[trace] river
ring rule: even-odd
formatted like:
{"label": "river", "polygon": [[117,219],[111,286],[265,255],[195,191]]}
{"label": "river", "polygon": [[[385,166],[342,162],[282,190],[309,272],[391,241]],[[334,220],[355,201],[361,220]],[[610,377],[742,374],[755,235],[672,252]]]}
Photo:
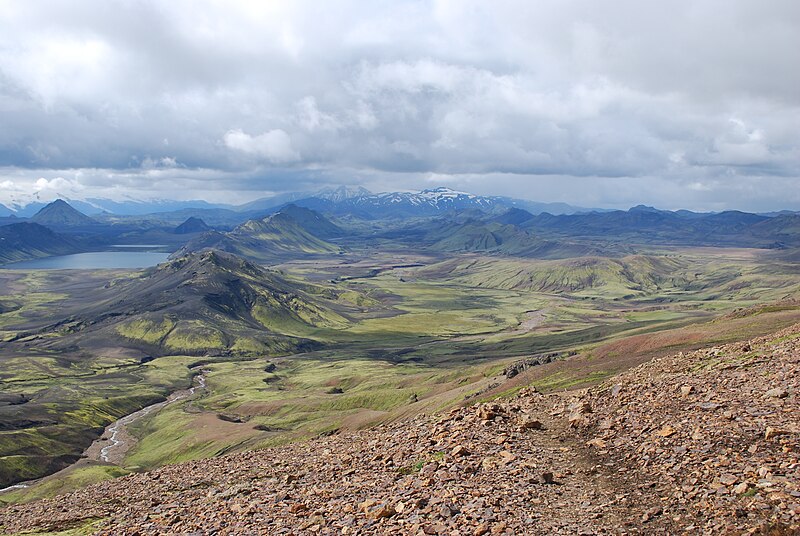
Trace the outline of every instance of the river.
{"label": "river", "polygon": [[[85,460],[96,461],[114,464],[120,464],[129,450],[134,446],[136,440],[127,430],[127,426],[147,415],[159,411],[165,407],[194,395],[199,390],[205,389],[206,385],[205,375],[209,372],[203,369],[200,374],[195,376],[192,387],[171,393],[166,400],[145,407],[121,418],[107,426],[101,437],[93,442],[84,452],[82,458],[76,463],[81,463]],[[38,479],[20,483],[1,489],[0,493],[28,487],[45,479],[56,478],[62,473],[71,469],[75,464],[53,474]]]}

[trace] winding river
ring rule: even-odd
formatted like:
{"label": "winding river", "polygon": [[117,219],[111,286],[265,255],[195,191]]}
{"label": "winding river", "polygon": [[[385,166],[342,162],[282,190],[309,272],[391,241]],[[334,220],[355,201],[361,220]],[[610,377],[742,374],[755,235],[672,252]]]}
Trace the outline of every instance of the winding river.
{"label": "winding river", "polygon": [[116,464],[121,463],[125,455],[135,443],[136,439],[127,431],[127,426],[147,415],[159,411],[167,406],[190,397],[198,391],[206,388],[206,378],[207,370],[202,370],[200,374],[195,376],[192,387],[171,393],[165,401],[150,405],[123,417],[108,426],[100,438],[96,440],[84,451],[82,459],[70,466],[54,474],[38,479],[20,483],[1,489],[0,493],[28,487],[45,479],[56,478],[62,473],[71,469],[77,464],[83,463],[87,460]]}

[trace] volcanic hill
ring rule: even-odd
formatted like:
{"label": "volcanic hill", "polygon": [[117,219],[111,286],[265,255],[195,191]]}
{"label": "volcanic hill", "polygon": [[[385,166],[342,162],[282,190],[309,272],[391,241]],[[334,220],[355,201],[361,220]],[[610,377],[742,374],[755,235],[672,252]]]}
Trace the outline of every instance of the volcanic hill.
{"label": "volcanic hill", "polygon": [[[283,277],[231,254],[215,251],[205,251],[176,258],[150,270],[140,277],[115,281],[98,292],[98,297],[70,316],[37,331],[43,337],[42,346],[62,350],[77,346],[85,350],[108,347],[112,340],[118,347],[138,349],[145,355],[248,355],[279,354],[315,348],[320,345],[306,336],[311,331],[342,325],[348,321],[318,297],[312,297],[309,286],[286,281]],[[62,336],[51,339],[46,334],[56,330]],[[23,332],[19,338],[30,336],[31,332]]]}

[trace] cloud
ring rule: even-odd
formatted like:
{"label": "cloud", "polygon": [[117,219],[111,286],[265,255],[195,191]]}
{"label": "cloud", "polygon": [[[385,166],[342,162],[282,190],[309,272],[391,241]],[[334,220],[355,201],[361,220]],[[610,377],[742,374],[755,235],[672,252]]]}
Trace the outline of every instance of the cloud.
{"label": "cloud", "polygon": [[251,136],[238,129],[227,131],[224,137],[224,143],[228,147],[246,154],[262,158],[274,163],[285,163],[295,161],[300,157],[292,147],[291,139],[287,133],[280,129],[271,130],[256,136]]}
{"label": "cloud", "polygon": [[50,191],[62,192],[75,191],[83,190],[83,186],[74,180],[69,180],[62,177],[56,177],[52,179],[48,179],[40,177],[34,183],[33,190],[37,192]]}
{"label": "cloud", "polygon": [[[558,0],[493,2],[433,0],[366,4],[355,0],[272,2],[181,0],[163,3],[86,1],[0,3],[4,27],[0,35],[0,168],[20,187],[32,191],[38,178],[74,177],[86,196],[102,189],[115,195],[178,197],[184,184],[208,185],[212,177],[224,177],[233,198],[326,183],[359,181],[389,190],[423,187],[430,177],[480,190],[505,189],[523,197],[568,201],[587,191],[586,201],[616,203],[616,187],[651,203],[671,196],[706,207],[714,194],[732,206],[750,202],[749,192],[760,191],[781,209],[790,199],[763,185],[800,181],[800,74],[789,51],[800,49],[800,4],[791,0],[775,0],[757,5],[744,1],[680,0],[662,5],[625,0],[599,6],[593,0]],[[218,192],[205,185],[199,191]]]}

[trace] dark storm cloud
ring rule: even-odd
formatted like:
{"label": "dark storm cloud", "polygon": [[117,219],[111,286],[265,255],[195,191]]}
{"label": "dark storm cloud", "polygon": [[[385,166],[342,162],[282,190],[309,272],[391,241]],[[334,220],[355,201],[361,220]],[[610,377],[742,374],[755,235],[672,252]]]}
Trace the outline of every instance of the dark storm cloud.
{"label": "dark storm cloud", "polygon": [[361,182],[377,189],[407,189],[442,184],[476,191],[603,205],[643,202],[710,208],[800,205],[796,195],[782,191],[800,179],[800,73],[794,65],[800,45],[800,6],[792,1],[608,2],[581,1],[503,2],[179,2],[6,2],[0,1],[0,200],[34,191],[37,179],[42,192],[68,187],[85,196],[210,197],[243,200],[268,192],[342,182]]}

